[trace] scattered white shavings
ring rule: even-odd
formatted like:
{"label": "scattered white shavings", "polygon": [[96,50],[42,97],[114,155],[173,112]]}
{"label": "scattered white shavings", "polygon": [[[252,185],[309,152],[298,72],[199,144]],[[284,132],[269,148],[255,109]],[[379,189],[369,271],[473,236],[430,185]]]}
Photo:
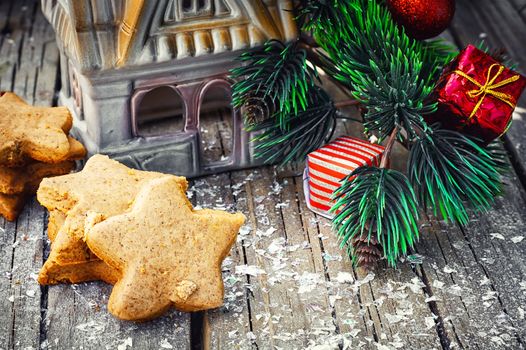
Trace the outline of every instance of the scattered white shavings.
{"label": "scattered white shavings", "polygon": [[526,280],[521,280],[523,281],[519,282],[520,288],[522,290],[526,290]]}
{"label": "scattered white shavings", "polygon": [[257,338],[255,334],[252,332],[247,332],[246,334],[247,340],[248,340],[252,343],[254,343],[255,342]]}
{"label": "scattered white shavings", "polygon": [[36,293],[36,291],[31,289],[32,290],[27,290],[25,294],[29,297],[31,298],[35,297]]}
{"label": "scattered white shavings", "polygon": [[251,227],[247,225],[243,225],[239,230],[239,235],[242,236],[248,236],[251,231],[252,233],[252,227]]}
{"label": "scattered white shavings", "polygon": [[284,237],[280,237],[275,239],[274,239],[268,247],[267,250],[269,254],[275,254],[283,252],[285,249],[285,247],[286,241]]}
{"label": "scattered white shavings", "polygon": [[286,200],[285,202],[281,202],[276,204],[275,207],[276,209],[289,208],[290,204],[290,200]]}
{"label": "scattered white shavings", "polygon": [[170,343],[168,340],[169,339],[163,338],[165,339],[162,339],[159,345],[161,348],[166,349],[172,349],[174,348]]}
{"label": "scattered white shavings", "polygon": [[411,283],[407,283],[405,284],[413,293],[417,294],[421,293],[423,288],[425,287],[425,285],[418,277],[414,277],[411,279]]}
{"label": "scattered white shavings", "polygon": [[131,337],[127,337],[121,344],[120,343],[117,347],[118,350],[126,350],[128,347],[133,348],[133,341]]}
{"label": "scattered white shavings", "polygon": [[459,296],[463,295],[462,294],[462,289],[459,285],[455,284],[447,288],[447,292],[454,295]]}
{"label": "scattered white shavings", "polygon": [[401,314],[392,314],[386,313],[385,315],[387,319],[387,321],[391,324],[395,324],[401,322],[399,321],[408,320],[406,319],[408,318]]}
{"label": "scattered white shavings", "polygon": [[266,274],[266,271],[254,265],[239,265],[235,267],[235,274],[242,274],[254,276],[258,276],[261,275]]}
{"label": "scattered white shavings", "polygon": [[[271,188],[271,193],[268,194],[270,194],[279,195],[281,192],[283,188],[284,187],[275,180],[274,181]],[[284,181],[285,186],[287,184],[289,183],[286,181]]]}
{"label": "scattered white shavings", "polygon": [[502,234],[498,233],[490,233],[491,239],[496,239],[505,240],[505,238]]}
{"label": "scattered white shavings", "polygon": [[426,303],[435,302],[440,300],[434,295],[433,296],[427,297],[425,300]]}
{"label": "scattered white shavings", "polygon": [[523,308],[519,307],[517,309],[518,314],[518,318],[521,320],[524,320],[525,318],[525,310]]}
{"label": "scattered white shavings", "polygon": [[485,295],[482,296],[482,300],[485,301],[493,300],[497,300],[498,292],[494,291],[487,291]]}
{"label": "scattered white shavings", "polygon": [[92,334],[99,334],[105,331],[105,324],[94,320],[90,320],[90,321],[75,326],[75,328],[83,332],[88,332]]}
{"label": "scattered white shavings", "polygon": [[37,282],[38,280],[38,272],[33,272],[32,273],[31,272],[29,276],[33,281]]}
{"label": "scattered white shavings", "polygon": [[452,268],[447,265],[443,268],[444,273],[448,273],[449,274],[458,272],[456,270]]}
{"label": "scattered white shavings", "polygon": [[234,331],[229,331],[228,334],[228,338],[233,339],[233,338],[237,338],[238,334],[238,330],[232,330]]}
{"label": "scattered white shavings", "polygon": [[433,289],[434,288],[441,289],[444,287],[445,283],[438,280],[434,280],[432,284]]}
{"label": "scattered white shavings", "polygon": [[309,225],[312,227],[318,226],[317,225],[320,221],[320,217],[311,217],[309,220]]}
{"label": "scattered white shavings", "polygon": [[486,276],[485,276],[481,279],[483,280],[480,280],[479,284],[480,286],[491,285],[491,280]]}
{"label": "scattered white shavings", "polygon": [[515,236],[511,238],[511,241],[516,244],[522,242],[524,240],[524,236]]}
{"label": "scattered white shavings", "polygon": [[272,235],[273,233],[277,231],[277,229],[273,227],[269,227],[266,231],[257,230],[256,233],[256,235],[259,237],[268,237]]}
{"label": "scattered white shavings", "polygon": [[328,253],[324,252],[322,255],[323,259],[328,262],[333,261],[342,261],[343,259],[342,255],[331,255]]}
{"label": "scattered white shavings", "polygon": [[424,321],[426,326],[426,329],[431,329],[435,327],[435,322],[434,317],[430,317],[425,317]]}
{"label": "scattered white shavings", "polygon": [[368,275],[361,280],[358,280],[354,283],[353,288],[357,288],[374,280],[375,276],[376,275],[372,272],[371,271]]}
{"label": "scattered white shavings", "polygon": [[15,299],[15,297],[16,296],[12,295],[8,297],[8,301],[12,303],[14,303]]}
{"label": "scattered white shavings", "polygon": [[493,342],[502,348],[507,347],[507,342],[501,337],[503,336],[493,336],[489,339]]}
{"label": "scattered white shavings", "polygon": [[351,273],[347,272],[343,272],[339,271],[334,281],[335,281],[342,284],[347,283],[351,283],[355,281],[355,279],[353,275]]}
{"label": "scattered white shavings", "polygon": [[318,285],[322,282],[322,277],[320,274],[307,272],[303,272],[303,273],[298,279],[299,286],[298,290],[298,294],[301,294],[310,292],[316,289]]}

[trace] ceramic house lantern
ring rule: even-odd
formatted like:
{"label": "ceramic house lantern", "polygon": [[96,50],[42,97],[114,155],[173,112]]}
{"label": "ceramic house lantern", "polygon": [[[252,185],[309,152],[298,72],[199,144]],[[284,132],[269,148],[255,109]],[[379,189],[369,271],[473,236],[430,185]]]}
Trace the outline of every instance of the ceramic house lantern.
{"label": "ceramic house lantern", "polygon": [[[138,169],[171,172],[190,177],[257,165],[249,143],[250,135],[243,130],[240,112],[230,110],[231,84],[227,77],[229,70],[240,63],[233,60],[244,50],[261,45],[269,39],[294,40],[298,33],[291,10],[292,0],[42,0],[43,12],[54,27],[61,56],[62,88],[60,92],[60,103],[68,107],[74,115],[75,132],[91,154],[102,153]],[[206,157],[205,133],[212,132],[205,128],[220,120],[225,138],[229,142],[228,151],[215,158]],[[225,111],[219,117],[217,110]]]}

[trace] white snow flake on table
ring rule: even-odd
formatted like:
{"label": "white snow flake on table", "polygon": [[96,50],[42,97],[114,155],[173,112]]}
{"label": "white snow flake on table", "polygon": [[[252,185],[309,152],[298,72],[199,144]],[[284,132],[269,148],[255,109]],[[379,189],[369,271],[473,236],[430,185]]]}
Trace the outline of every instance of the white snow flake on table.
{"label": "white snow flake on table", "polygon": [[118,350],[125,350],[129,347],[132,348],[133,346],[133,341],[131,337],[127,337],[121,344],[120,343],[117,347]]}
{"label": "white snow flake on table", "polygon": [[511,238],[511,240],[512,242],[517,244],[518,243],[522,242],[524,240],[524,236],[515,236]]}
{"label": "white snow flake on table", "polygon": [[266,273],[264,270],[254,265],[240,265],[235,267],[235,273],[238,274],[242,274],[254,276],[258,276]]}

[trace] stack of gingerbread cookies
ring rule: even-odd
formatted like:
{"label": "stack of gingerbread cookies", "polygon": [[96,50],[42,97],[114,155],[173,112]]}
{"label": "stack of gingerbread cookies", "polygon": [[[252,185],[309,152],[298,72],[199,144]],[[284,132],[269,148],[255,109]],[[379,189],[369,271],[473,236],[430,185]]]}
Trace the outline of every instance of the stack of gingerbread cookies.
{"label": "stack of gingerbread cookies", "polygon": [[6,92],[0,92],[0,215],[11,221],[15,220],[26,202],[36,191],[43,178],[66,174],[74,169],[76,160],[84,158],[86,153],[84,147],[76,140],[68,135],[72,125],[72,118],[68,110],[63,107],[36,107],[29,105],[14,93]]}
{"label": "stack of gingerbread cookies", "polygon": [[40,284],[75,283],[100,279],[115,286],[109,300],[108,310],[121,319],[139,321],[150,319],[160,315],[171,306],[183,311],[195,311],[217,307],[223,303],[223,285],[221,273],[221,263],[228,254],[245,219],[241,213],[233,214],[216,210],[194,210],[186,196],[187,182],[184,177],[131,169],[105,156],[95,155],[88,160],[83,170],[77,173],[44,179],[38,189],[37,200],[50,211],[48,234],[52,244],[50,254],[39,275]]}

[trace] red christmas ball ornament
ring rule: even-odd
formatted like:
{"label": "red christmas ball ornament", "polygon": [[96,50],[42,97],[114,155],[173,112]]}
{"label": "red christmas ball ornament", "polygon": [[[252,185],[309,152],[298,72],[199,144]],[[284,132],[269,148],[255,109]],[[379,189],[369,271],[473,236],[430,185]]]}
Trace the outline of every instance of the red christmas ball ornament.
{"label": "red christmas ball ornament", "polygon": [[410,37],[421,40],[431,38],[436,36],[443,32],[449,25],[453,18],[455,10],[455,0],[387,0],[388,7],[394,19],[398,24],[403,26]]}

